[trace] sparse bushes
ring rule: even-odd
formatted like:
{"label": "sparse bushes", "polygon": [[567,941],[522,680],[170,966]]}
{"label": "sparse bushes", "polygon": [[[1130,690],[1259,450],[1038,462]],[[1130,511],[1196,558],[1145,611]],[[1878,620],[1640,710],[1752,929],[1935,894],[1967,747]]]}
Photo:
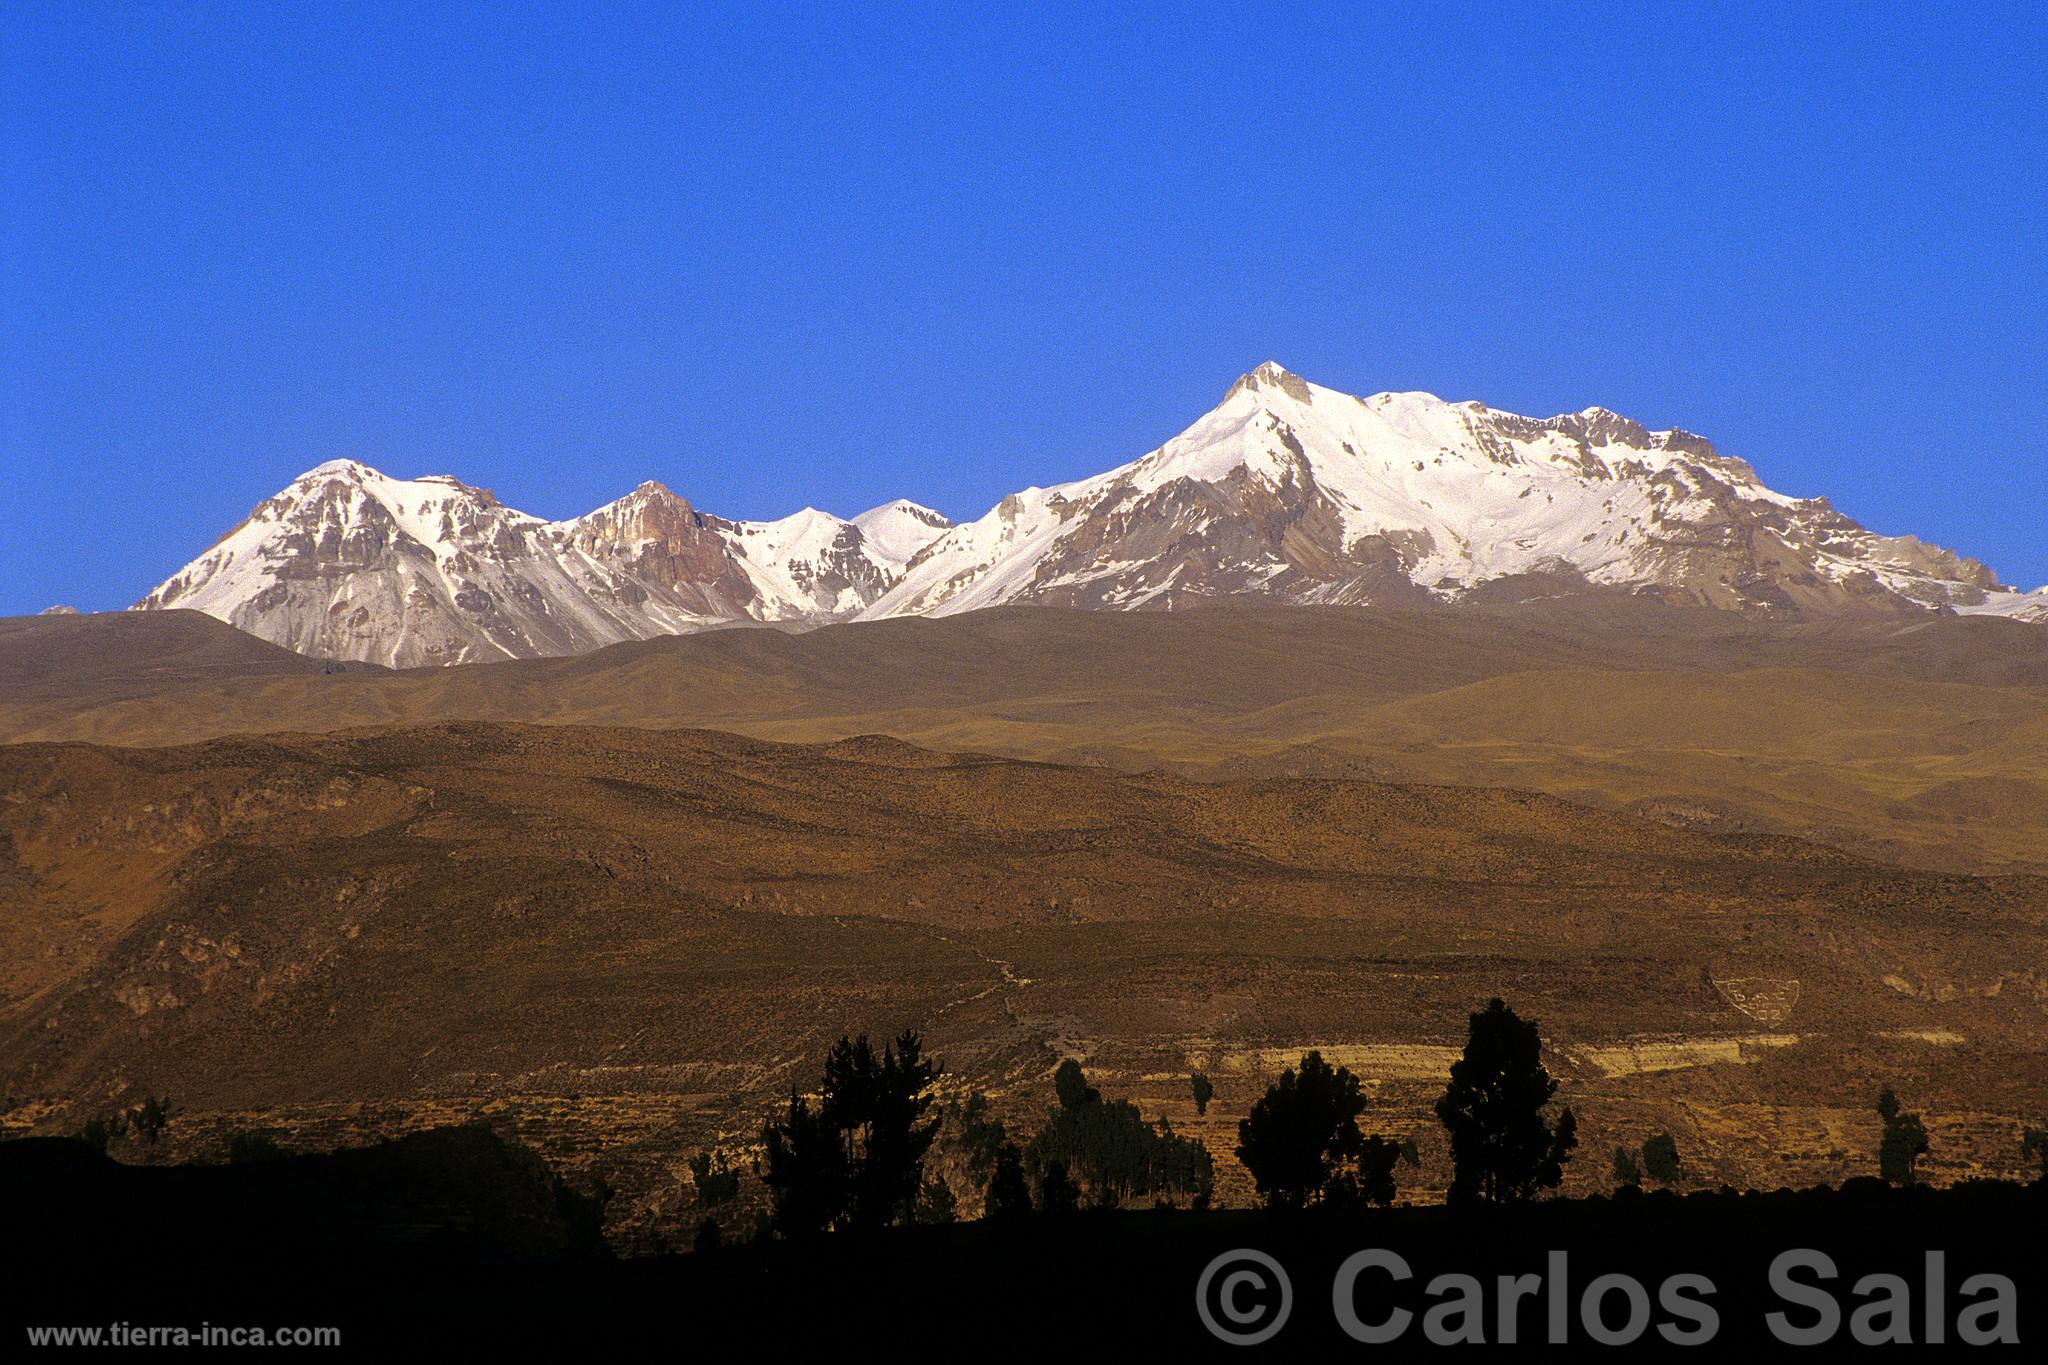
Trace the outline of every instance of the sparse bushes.
{"label": "sparse bushes", "polygon": [[80,1127],[73,1136],[104,1154],[114,1142],[126,1138],[143,1145],[155,1145],[169,1125],[173,1109],[170,1100],[150,1094],[142,1102],[123,1111],[95,1116]]}
{"label": "sparse bushes", "polygon": [[695,1187],[695,1204],[700,1209],[715,1209],[731,1202],[739,1192],[740,1171],[732,1165],[725,1151],[721,1147],[691,1155],[688,1163]]}
{"label": "sparse bushes", "polygon": [[2021,1147],[2022,1157],[2038,1167],[2035,1176],[2037,1182],[2048,1183],[2048,1129],[2028,1127],[2023,1132]]}
{"label": "sparse bushes", "polygon": [[1917,1159],[1929,1150],[1928,1136],[1918,1114],[1903,1112],[1893,1089],[1884,1087],[1875,1106],[1884,1124],[1879,1150],[1880,1175],[1886,1181],[1899,1185],[1915,1184]]}
{"label": "sparse bushes", "polygon": [[1448,1197],[1452,1203],[1473,1199],[1501,1202],[1522,1200],[1561,1184],[1563,1167],[1576,1144],[1576,1120],[1570,1108],[1562,1109],[1553,1126],[1544,1113],[1558,1086],[1541,1062],[1541,1038],[1535,1021],[1523,1021],[1497,997],[1470,1018],[1468,1041],[1461,1059],[1452,1065],[1449,1085],[1435,1110],[1450,1136],[1454,1174]]}
{"label": "sparse bushes", "polygon": [[129,1125],[138,1140],[146,1144],[154,1144],[169,1124],[173,1106],[167,1099],[154,1095],[148,1095],[142,1103],[131,1110],[128,1116]]}
{"label": "sparse bushes", "polygon": [[102,1153],[106,1152],[110,1144],[127,1130],[128,1122],[126,1115],[101,1115],[88,1121],[75,1133],[78,1139]]}
{"label": "sparse bushes", "polygon": [[1621,1145],[1615,1148],[1612,1165],[1612,1177],[1617,1189],[1640,1189],[1646,1176],[1664,1185],[1674,1184],[1682,1178],[1682,1167],[1675,1139],[1667,1132],[1660,1132],[1647,1139],[1637,1151]]}
{"label": "sparse bushes", "polygon": [[1682,1176],[1681,1163],[1675,1140],[1668,1132],[1660,1132],[1646,1140],[1642,1148],[1642,1168],[1649,1177],[1665,1185],[1675,1184]]}

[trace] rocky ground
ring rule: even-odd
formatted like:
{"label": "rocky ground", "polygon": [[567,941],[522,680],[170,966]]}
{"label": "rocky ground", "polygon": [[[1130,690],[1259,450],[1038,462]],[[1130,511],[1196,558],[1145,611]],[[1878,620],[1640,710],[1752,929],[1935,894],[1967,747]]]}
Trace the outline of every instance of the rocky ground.
{"label": "rocky ground", "polygon": [[[1914,871],[1771,835],[1703,833],[1523,792],[1309,779],[1211,781],[940,754],[884,739],[787,746],[714,733],[472,724],[145,749],[29,744],[0,747],[5,1121],[14,1131],[61,1132],[155,1093],[178,1107],[162,1146],[124,1160],[217,1156],[235,1131],[274,1130],[284,1146],[314,1150],[479,1116],[542,1154],[582,1189],[614,1188],[607,1233],[626,1250],[671,1242],[697,1221],[683,1161],[703,1145],[746,1142],[840,1032],[918,1027],[949,1066],[954,1094],[984,1088],[1015,1127],[1035,1127],[1058,1060],[1079,1057],[1101,1087],[1209,1143],[1226,1204],[1248,1196],[1231,1154],[1235,1122],[1281,1068],[1316,1046],[1366,1079],[1375,1129],[1418,1141],[1407,1197],[1433,1200],[1449,1174],[1428,1110],[1472,1009],[1498,994],[1541,1023],[1584,1144],[1567,1189],[1602,1189],[1612,1148],[1669,1129],[1696,1184],[1772,1188],[1872,1169],[1877,1088],[1888,1083],[1929,1121],[1933,1179],[2018,1172],[2020,1128],[2043,1121],[2046,881]],[[1215,1078],[1218,1099],[1197,1117],[1186,1079],[1197,1068]]]}

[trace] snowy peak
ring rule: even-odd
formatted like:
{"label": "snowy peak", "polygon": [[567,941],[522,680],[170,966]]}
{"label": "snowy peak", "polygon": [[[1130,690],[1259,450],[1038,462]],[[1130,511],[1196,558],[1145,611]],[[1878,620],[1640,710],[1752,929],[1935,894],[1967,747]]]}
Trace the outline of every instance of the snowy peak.
{"label": "snowy peak", "polygon": [[1300,403],[1313,403],[1313,387],[1277,362],[1266,361],[1239,378],[1226,393],[1224,401],[1226,405],[1239,394],[1277,393]]}
{"label": "snowy peak", "polygon": [[1093,608],[1167,608],[1199,596],[1256,596],[1297,603],[1389,603],[1462,598],[1502,580],[1542,581],[1544,593],[1623,591],[1741,611],[1919,612],[1930,608],[2022,614],[2031,608],[1978,564],[1905,538],[1877,537],[1818,501],[1788,497],[1764,486],[1750,467],[1684,430],[1656,431],[1603,407],[1536,419],[1414,391],[1355,398],[1312,384],[1271,361],[1236,380],[1217,407],[1169,442],[1120,469],[1053,489],[1027,489],[929,545],[867,616],[954,612],[1020,600]]}
{"label": "snowy peak", "polygon": [[1878,536],[1817,499],[1789,497],[1765,486],[1751,467],[1683,429],[1656,431],[1601,406],[1539,419],[1414,391],[1356,397],[1311,383],[1270,360],[1235,380],[1217,407],[1152,452],[1089,479],[1011,492],[980,518],[957,526],[930,508],[899,498],[847,519],[810,507],[774,521],[733,521],[710,515],[655,480],[573,520],[544,522],[446,474],[397,479],[356,460],[332,460],[302,474],[137,606],[194,608],[306,654],[406,665],[559,654],[738,621],[824,621],[966,611],[1015,601],[1095,609],[1167,609],[1206,597],[1239,596],[1302,604],[1413,603],[1486,595],[1623,592],[1735,611],[1911,615],[1932,610],[2048,621],[2048,591],[2016,593],[1981,563],[1907,536]]}
{"label": "snowy peak", "polygon": [[653,480],[583,516],[551,523],[501,505],[492,493],[445,475],[398,479],[357,460],[333,460],[307,471],[252,511],[248,518],[137,605],[141,609],[194,608],[302,653],[404,666],[576,653],[623,641],[694,630],[734,620],[832,620],[857,614],[887,590],[910,555],[946,528],[945,518],[908,502],[875,509],[869,528],[812,508],[772,522],[732,522],[701,512],[665,485]]}
{"label": "snowy peak", "polygon": [[906,499],[898,499],[858,514],[851,520],[861,531],[869,552],[879,561],[898,571],[928,545],[953,527],[953,522],[936,511]]}

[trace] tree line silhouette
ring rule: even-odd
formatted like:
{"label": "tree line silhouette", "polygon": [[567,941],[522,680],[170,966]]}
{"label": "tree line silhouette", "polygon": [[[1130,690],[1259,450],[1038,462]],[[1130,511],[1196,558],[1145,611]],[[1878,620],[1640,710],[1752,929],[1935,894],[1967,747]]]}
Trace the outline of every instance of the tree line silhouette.
{"label": "tree line silhouette", "polygon": [[[926,1056],[921,1035],[907,1030],[877,1050],[866,1036],[843,1037],[829,1049],[815,1094],[792,1090],[786,1109],[763,1128],[756,1166],[771,1205],[756,1231],[786,1238],[871,1230],[895,1223],[952,1223],[964,1213],[961,1193],[930,1165],[936,1151],[979,1203],[981,1216],[999,1221],[1134,1206],[1207,1208],[1214,1194],[1214,1167],[1207,1145],[1124,1099],[1105,1098],[1074,1059],[1063,1061],[1052,1076],[1056,1103],[1031,1135],[1013,1133],[979,1090],[938,1106],[935,1091],[944,1067]],[[1445,1197],[1451,1205],[1523,1202],[1559,1188],[1578,1144],[1576,1115],[1557,1101],[1558,1082],[1543,1063],[1540,1029],[1497,998],[1469,1016],[1468,1038],[1433,1112],[1447,1136],[1453,1174]],[[1236,1153],[1264,1206],[1282,1211],[1362,1209],[1394,1203],[1402,1166],[1420,1166],[1416,1144],[1362,1130],[1366,1101],[1360,1079],[1312,1049],[1267,1089],[1238,1124]],[[1881,1178],[1895,1184],[1913,1184],[1916,1162],[1930,1147],[1924,1125],[1886,1088],[1876,1106],[1885,1126],[1879,1154]],[[1612,1178],[1618,1192],[1638,1192],[1645,1178],[1670,1187],[1686,1177],[1676,1138],[1661,1131],[1613,1153]],[[705,1222],[697,1245],[718,1245],[717,1211],[737,1197],[741,1172],[724,1151],[699,1152],[689,1163]],[[2022,1149],[2048,1175],[2048,1131],[2029,1128]],[[1198,1115],[1205,1113],[1216,1089],[1206,1073],[1188,1077]]]}

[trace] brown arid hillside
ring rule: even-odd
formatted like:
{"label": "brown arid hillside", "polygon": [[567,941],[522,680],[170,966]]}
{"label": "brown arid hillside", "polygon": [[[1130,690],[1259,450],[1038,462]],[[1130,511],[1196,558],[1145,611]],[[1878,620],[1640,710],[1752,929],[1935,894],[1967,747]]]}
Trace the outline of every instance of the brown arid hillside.
{"label": "brown arid hillside", "polygon": [[[704,728],[804,743],[883,733],[930,748],[1201,777],[1338,776],[1407,783],[1521,787],[1690,828],[1781,833],[1878,859],[1944,871],[2048,870],[2048,628],[1988,618],[1762,620],[1614,598],[1545,598],[1542,582],[1494,585],[1495,605],[1402,609],[1229,605],[1172,613],[1107,614],[1024,607],[788,632],[745,628],[623,645],[575,658],[399,671],[301,660],[190,612],[0,623],[0,739],[158,745],[248,733],[463,721]],[[157,668],[170,631],[205,667]]]}
{"label": "brown arid hillside", "polygon": [[[2048,879],[1917,871],[1770,834],[1693,829],[1524,791],[1306,777],[1186,776],[935,752],[876,735],[805,746],[692,730],[466,722],[139,748],[44,742],[0,746],[0,1099],[10,1129],[58,1132],[149,1093],[176,1105],[167,1154],[217,1157],[230,1132],[275,1128],[288,1146],[332,1146],[476,1115],[529,1143],[578,1180],[613,1186],[612,1233],[621,1244],[687,1226],[687,1153],[716,1140],[745,1141],[841,1031],[922,1029],[961,1089],[982,1086],[1020,1123],[1044,1108],[1057,1061],[1082,1057],[1095,1083],[1211,1144],[1225,1203],[1248,1195],[1231,1155],[1235,1123],[1279,1069],[1313,1046],[1367,1078],[1377,1130],[1419,1140],[1411,1196],[1430,1198],[1448,1174],[1429,1109],[1473,1009],[1498,994],[1541,1022],[1584,1144],[1568,1188],[1601,1188],[1612,1148],[1668,1128],[1695,1183],[1777,1187],[1873,1170],[1877,1088],[1889,1083],[1928,1120],[1933,1177],[2018,1173],[2020,1128],[2048,1116]],[[778,659],[792,642],[765,633],[717,643]],[[1213,1076],[1218,1099],[1198,1118],[1188,1092],[1190,1069]],[[641,645],[609,667],[660,669],[674,654]]]}

